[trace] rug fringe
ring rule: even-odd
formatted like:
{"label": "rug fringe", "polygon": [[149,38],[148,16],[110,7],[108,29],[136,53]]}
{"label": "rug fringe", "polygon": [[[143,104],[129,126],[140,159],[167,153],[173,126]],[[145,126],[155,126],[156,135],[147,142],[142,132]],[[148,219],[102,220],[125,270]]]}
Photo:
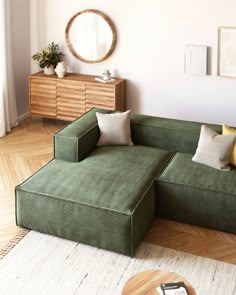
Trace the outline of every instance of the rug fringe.
{"label": "rug fringe", "polygon": [[27,235],[30,230],[25,228],[19,228],[17,233],[15,234],[14,238],[13,238],[5,245],[0,250],[0,260],[8,254],[23,238]]}

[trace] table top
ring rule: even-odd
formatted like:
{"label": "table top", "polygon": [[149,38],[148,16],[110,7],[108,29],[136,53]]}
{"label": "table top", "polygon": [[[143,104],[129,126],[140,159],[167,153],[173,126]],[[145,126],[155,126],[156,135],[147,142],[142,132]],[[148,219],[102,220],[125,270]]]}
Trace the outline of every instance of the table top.
{"label": "table top", "polygon": [[186,279],[175,273],[162,270],[148,270],[143,272],[142,272],[135,275],[128,280],[123,289],[122,294],[123,295],[160,295],[156,288],[159,287],[161,283],[167,283],[179,281],[183,281],[185,284],[187,288],[189,295],[197,295],[194,289],[191,285]]}
{"label": "table top", "polygon": [[[81,82],[85,82],[89,83],[90,82],[102,85],[104,85],[103,83],[96,80],[94,79],[100,77],[100,76],[91,75],[72,73],[66,73],[65,77],[61,78],[58,78],[56,74],[50,75],[45,75],[43,71],[41,71],[30,75],[30,77],[43,78],[48,80],[49,79],[58,79],[61,81],[71,80],[75,81],[77,80]],[[115,85],[120,83],[121,82],[125,81],[125,79],[114,77],[114,81],[112,81],[104,84],[109,85]]]}

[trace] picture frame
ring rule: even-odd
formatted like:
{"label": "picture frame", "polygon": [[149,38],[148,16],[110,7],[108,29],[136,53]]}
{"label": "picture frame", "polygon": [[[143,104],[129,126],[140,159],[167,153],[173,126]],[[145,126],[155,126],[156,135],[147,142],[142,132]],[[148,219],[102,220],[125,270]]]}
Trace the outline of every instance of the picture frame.
{"label": "picture frame", "polygon": [[184,72],[186,75],[199,76],[206,76],[207,74],[207,46],[197,45],[192,45],[189,44],[185,45],[185,53],[184,68]]}
{"label": "picture frame", "polygon": [[218,63],[217,72],[218,76],[225,77],[236,78],[236,28],[234,27],[219,27],[218,30]]}

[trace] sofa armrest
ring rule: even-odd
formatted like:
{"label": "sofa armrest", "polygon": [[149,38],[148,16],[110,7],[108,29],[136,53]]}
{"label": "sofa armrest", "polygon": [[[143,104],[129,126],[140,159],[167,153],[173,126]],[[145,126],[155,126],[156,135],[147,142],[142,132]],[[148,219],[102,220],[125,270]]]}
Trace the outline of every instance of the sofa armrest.
{"label": "sofa armrest", "polygon": [[112,111],[103,109],[93,108],[82,116],[75,120],[58,132],[54,134],[54,158],[60,159],[73,162],[78,162],[84,159],[95,147],[99,138],[99,129],[97,123],[96,112],[105,113],[111,113]]}

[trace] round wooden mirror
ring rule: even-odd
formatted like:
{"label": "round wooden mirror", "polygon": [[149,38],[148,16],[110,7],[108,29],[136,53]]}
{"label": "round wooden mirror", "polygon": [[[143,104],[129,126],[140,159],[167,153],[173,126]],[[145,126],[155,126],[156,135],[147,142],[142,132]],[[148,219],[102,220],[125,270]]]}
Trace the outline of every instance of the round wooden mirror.
{"label": "round wooden mirror", "polygon": [[74,15],[69,21],[66,28],[65,34],[67,46],[73,55],[80,60],[87,63],[95,63],[103,61],[111,55],[115,48],[117,40],[117,35],[115,27],[113,23],[109,17],[100,11],[92,9],[88,9],[80,12]]}

